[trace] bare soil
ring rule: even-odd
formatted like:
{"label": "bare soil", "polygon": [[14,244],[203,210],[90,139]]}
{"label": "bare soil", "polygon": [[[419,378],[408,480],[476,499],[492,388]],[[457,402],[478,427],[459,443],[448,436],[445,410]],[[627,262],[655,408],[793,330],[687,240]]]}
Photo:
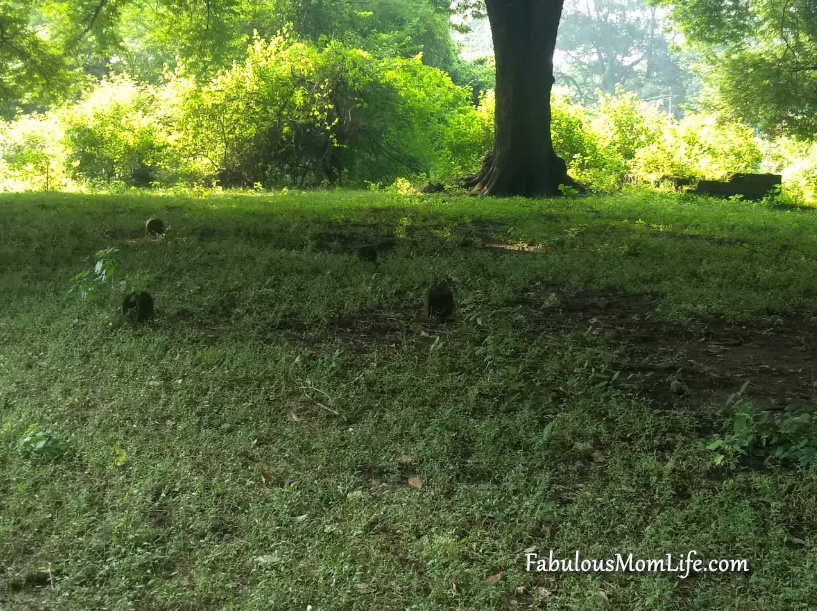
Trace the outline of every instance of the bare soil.
{"label": "bare soil", "polygon": [[[817,365],[814,348],[817,343],[817,323],[800,318],[778,319],[766,326],[756,327],[730,324],[722,320],[706,320],[689,327],[653,320],[653,301],[649,296],[610,290],[588,290],[569,296],[559,296],[559,305],[548,307],[528,307],[528,315],[534,326],[552,333],[597,329],[604,338],[619,347],[622,358],[613,366],[622,371],[616,383],[667,405],[684,405],[726,401],[730,394],[738,391],[748,381],[744,396],[757,407],[765,409],[781,409],[787,405],[813,402],[817,397]],[[688,391],[680,395],[673,393],[669,387],[675,378],[683,383]],[[545,303],[529,293],[519,299],[521,304]]]}

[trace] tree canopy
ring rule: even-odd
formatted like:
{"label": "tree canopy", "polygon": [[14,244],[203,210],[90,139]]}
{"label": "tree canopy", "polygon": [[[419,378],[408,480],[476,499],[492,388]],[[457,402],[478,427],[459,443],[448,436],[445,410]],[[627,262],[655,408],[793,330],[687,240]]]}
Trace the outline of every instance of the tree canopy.
{"label": "tree canopy", "polygon": [[111,73],[126,73],[145,82],[158,82],[166,66],[172,68],[181,63],[194,73],[208,78],[242,57],[255,32],[268,39],[287,26],[301,38],[318,43],[333,40],[383,56],[411,57],[421,53],[425,64],[456,72],[458,56],[450,35],[449,20],[452,10],[468,10],[469,1],[453,7],[439,0],[239,0],[160,0],[149,4],[123,0],[0,0],[0,90],[6,115],[12,114],[15,107],[36,108],[77,90],[87,76],[104,76]]}
{"label": "tree canopy", "polygon": [[739,116],[763,132],[774,135],[782,133],[812,139],[817,131],[817,4],[812,0],[653,0],[653,4],[662,4],[672,7],[671,15],[686,38],[703,54],[708,80],[718,94],[722,108]]}
{"label": "tree canopy", "polygon": [[682,56],[671,49],[671,43],[667,33],[667,22],[664,9],[646,5],[640,0],[568,0],[565,5],[557,43],[558,70],[557,81],[568,85],[584,103],[593,103],[599,91],[612,96],[618,87],[637,93],[641,99],[665,99],[667,110],[677,110],[687,99],[687,93],[691,83],[691,74],[682,64]]}

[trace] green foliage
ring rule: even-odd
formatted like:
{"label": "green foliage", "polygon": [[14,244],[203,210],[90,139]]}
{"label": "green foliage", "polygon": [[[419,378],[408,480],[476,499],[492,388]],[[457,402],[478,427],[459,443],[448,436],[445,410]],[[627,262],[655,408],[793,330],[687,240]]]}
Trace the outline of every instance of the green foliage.
{"label": "green foliage", "polygon": [[772,141],[761,141],[760,145],[764,155],[763,167],[765,171],[775,172],[782,174],[786,193],[800,201],[809,202],[817,202],[817,143],[803,142],[785,136]]}
{"label": "green foliage", "polygon": [[116,268],[115,256],[118,252],[118,248],[110,247],[105,249],[99,250],[95,253],[96,262],[92,268],[81,271],[73,277],[73,284],[71,291],[78,290],[83,300],[89,301],[95,298],[101,286],[111,286],[110,280]]}
{"label": "green foliage", "polygon": [[567,162],[569,172],[578,180],[596,189],[607,190],[617,188],[626,174],[646,183],[655,183],[667,175],[693,179],[718,179],[735,172],[749,172],[758,170],[763,156],[756,139],[749,128],[740,124],[705,115],[688,115],[679,121],[639,101],[634,94],[621,92],[616,96],[600,95],[597,103],[589,108],[573,104],[568,96],[557,91],[552,97],[552,132],[555,151]]}
{"label": "green foliage", "polygon": [[29,427],[19,443],[19,451],[23,456],[32,457],[37,457],[49,460],[53,460],[65,458],[72,454],[72,450],[69,444],[55,436],[48,431],[39,429],[35,426]]}
{"label": "green foliage", "polygon": [[[142,186],[210,188],[214,186],[251,188],[384,185],[402,177],[405,190],[429,180],[450,182],[476,169],[493,140],[494,93],[487,90],[473,106],[474,89],[456,86],[445,72],[425,65],[420,57],[383,59],[334,41],[318,46],[285,32],[268,41],[255,37],[244,60],[203,83],[181,68],[167,74],[164,85],[142,85],[123,75],[102,80],[77,102],[43,114],[23,115],[0,126],[0,190],[91,189],[123,190]],[[735,172],[771,171],[784,173],[785,196],[817,202],[814,146],[792,139],[760,140],[749,127],[723,116],[699,113],[676,120],[627,93],[600,97],[592,107],[577,106],[565,92],[554,91],[551,106],[553,144],[574,178],[596,190],[614,190],[626,179],[656,185],[666,178],[721,179]]]}
{"label": "green foliage", "polygon": [[148,5],[134,0],[103,1],[93,0],[26,0],[0,3],[0,101],[0,116],[13,117],[16,107],[44,110],[43,104],[77,93],[76,87],[93,75],[126,74],[143,82],[159,84],[166,66],[175,69],[181,64],[199,78],[208,79],[242,58],[254,30],[267,39],[290,23],[297,35],[321,47],[331,39],[373,53],[377,58],[425,56],[424,63],[451,71],[456,61],[456,50],[450,37],[449,18],[455,8],[437,0],[278,0],[260,3],[250,0],[222,0],[206,3],[170,0],[159,0]]}
{"label": "green foliage", "polygon": [[176,134],[175,148],[191,153],[202,173],[227,186],[309,185],[390,181],[402,174],[426,174],[437,178],[451,176],[475,163],[481,151],[474,151],[474,140],[484,139],[484,128],[468,99],[467,90],[453,85],[446,73],[423,64],[419,58],[379,60],[365,52],[331,42],[321,49],[309,43],[296,41],[285,32],[267,42],[257,37],[248,49],[247,58],[202,87],[180,72],[168,85]]}
{"label": "green foliage", "polygon": [[637,150],[631,165],[633,174],[647,181],[654,182],[666,176],[674,176],[697,179],[722,179],[735,172],[758,172],[763,156],[752,130],[742,124],[706,115],[689,114],[679,121],[668,121],[662,127],[661,137],[654,140],[646,146]]}
{"label": "green foliage", "polygon": [[814,464],[817,453],[817,423],[814,418],[813,409],[797,406],[787,406],[783,412],[758,411],[749,402],[742,402],[738,407],[732,419],[731,431],[709,443],[706,447],[713,451],[715,464],[725,463],[734,467],[740,457],[760,457],[767,463],[783,461],[793,461],[804,467]]}
{"label": "green foliage", "polygon": [[60,190],[71,189],[75,184],[66,168],[67,151],[64,145],[64,125],[54,113],[22,115],[10,122],[0,122],[0,191],[41,190]]}
{"label": "green foliage", "polygon": [[66,162],[75,179],[101,183],[120,182],[127,186],[148,186],[153,183],[173,184],[180,166],[178,158],[172,156],[169,144],[169,134],[156,114],[153,88],[138,84],[126,77],[121,76],[101,81],[97,86],[87,92],[78,103],[64,107],[60,112],[60,118],[65,126],[65,146],[68,152]]}
{"label": "green foliage", "polygon": [[0,3],[0,87],[0,116],[13,117],[17,108],[35,109],[64,93],[77,76],[70,73],[61,42],[49,35],[48,28],[42,26],[42,15],[38,9],[39,2],[31,0],[14,1],[4,0]]}
{"label": "green foliage", "polygon": [[[197,161],[200,171],[222,184],[230,186],[250,186],[257,182],[268,185],[279,183],[302,185],[319,172],[328,152],[336,145],[333,129],[338,122],[330,114],[332,107],[330,74],[323,69],[321,53],[312,45],[292,41],[284,34],[267,42],[257,37],[249,47],[245,62],[234,66],[201,87],[180,71],[170,82],[169,89],[173,94],[173,106],[170,111],[178,138],[175,143],[178,150],[185,150]],[[351,79],[355,78],[355,69],[351,66]]]}
{"label": "green foliage", "polygon": [[601,138],[601,145],[624,162],[628,162],[635,158],[637,152],[657,141],[660,135],[660,123],[669,119],[664,115],[660,115],[655,108],[639,102],[636,95],[618,90],[615,96],[600,94],[599,99],[594,108],[595,119],[593,127]]}
{"label": "green foliage", "polygon": [[566,94],[559,92],[554,92],[551,101],[551,128],[554,147],[558,155],[566,161],[568,168],[572,173],[581,174],[592,168],[600,168],[599,160],[601,156],[601,144],[598,136],[591,128],[589,115],[583,107],[572,103],[571,99]]}
{"label": "green foliage", "polygon": [[706,67],[705,76],[715,95],[707,96],[714,102],[768,135],[789,135],[811,140],[817,130],[817,71],[814,60],[817,55],[817,13],[813,0],[749,0],[726,2],[722,0],[652,0],[653,4],[670,5],[673,9],[672,15],[688,41],[702,57]]}

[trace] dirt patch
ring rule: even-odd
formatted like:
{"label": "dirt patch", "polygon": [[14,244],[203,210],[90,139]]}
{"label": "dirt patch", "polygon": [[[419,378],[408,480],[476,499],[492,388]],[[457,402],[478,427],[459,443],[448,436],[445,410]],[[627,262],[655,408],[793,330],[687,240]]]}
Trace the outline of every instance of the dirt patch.
{"label": "dirt patch", "polygon": [[392,314],[376,311],[366,311],[348,315],[339,316],[330,323],[328,334],[334,338],[359,349],[369,349],[375,347],[395,347],[405,341],[407,337],[411,335],[412,312],[397,312]]}
{"label": "dirt patch", "polygon": [[709,236],[694,234],[685,234],[670,232],[661,232],[658,237],[680,241],[700,242],[720,246],[726,246],[743,245],[748,243],[746,239],[720,237],[714,236]]}
{"label": "dirt patch", "polygon": [[[505,232],[505,225],[492,221],[477,220],[466,223],[448,225],[432,224],[434,225],[414,224],[401,228],[395,223],[340,223],[328,225],[321,231],[312,234],[311,239],[318,250],[340,252],[352,252],[361,246],[373,244],[388,244],[392,248],[401,244],[415,246],[431,243],[451,243],[463,246],[471,245],[479,246],[487,242],[496,240]],[[443,234],[449,234],[447,238],[440,237]]]}
{"label": "dirt patch", "polygon": [[445,327],[446,323],[428,322],[420,309],[405,308],[391,311],[367,310],[347,314],[337,315],[325,323],[309,322],[293,317],[282,319],[274,331],[293,345],[312,347],[329,342],[340,342],[348,349],[355,352],[389,351],[396,352],[409,343],[425,347],[429,346],[435,341],[439,329]]}
{"label": "dirt patch", "polygon": [[134,242],[140,239],[144,239],[145,235],[144,226],[131,229],[133,228],[123,228],[119,227],[115,228],[109,228],[105,230],[105,237],[113,240]]}
{"label": "dirt patch", "polygon": [[[570,296],[560,295],[557,289],[529,292],[518,300],[523,312],[530,306],[525,318],[532,325],[552,334],[591,329],[619,348],[621,357],[612,367],[620,372],[616,385],[653,399],[660,405],[688,405],[706,403],[722,403],[748,381],[744,396],[759,408],[778,409],[790,404],[810,403],[817,399],[817,363],[812,347],[817,341],[817,323],[798,318],[780,319],[775,324],[759,327],[735,325],[719,320],[702,321],[693,327],[673,325],[654,320],[654,299],[647,295],[631,294],[619,291],[584,291]],[[673,379],[682,380],[687,390],[682,394],[673,393],[670,386]]]}

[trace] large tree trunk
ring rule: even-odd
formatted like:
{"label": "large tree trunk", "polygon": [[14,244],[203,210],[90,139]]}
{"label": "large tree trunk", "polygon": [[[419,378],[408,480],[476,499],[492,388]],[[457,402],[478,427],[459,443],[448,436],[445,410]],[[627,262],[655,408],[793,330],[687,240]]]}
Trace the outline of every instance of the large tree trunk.
{"label": "large tree trunk", "polygon": [[513,195],[534,196],[558,194],[560,184],[577,185],[567,175],[565,162],[555,154],[550,131],[551,121],[550,96],[553,83],[553,57],[563,0],[485,0],[492,33],[496,65],[496,90],[495,129],[493,149],[486,157],[479,172],[466,178],[466,184],[474,195]]}

